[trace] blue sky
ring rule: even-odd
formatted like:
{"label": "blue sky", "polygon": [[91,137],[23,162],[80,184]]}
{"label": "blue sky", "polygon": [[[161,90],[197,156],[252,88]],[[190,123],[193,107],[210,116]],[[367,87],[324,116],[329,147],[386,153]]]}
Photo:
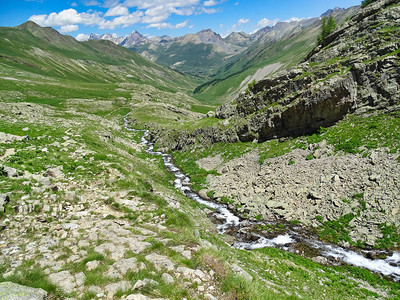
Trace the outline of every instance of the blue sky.
{"label": "blue sky", "polygon": [[188,33],[194,33],[206,28],[210,28],[224,37],[232,31],[243,31],[250,33],[260,28],[273,25],[278,21],[285,21],[294,18],[302,18],[317,17],[330,8],[339,7],[347,8],[361,3],[361,0],[207,0],[70,0],[63,1],[53,0],[0,0],[0,26],[15,26],[25,22],[30,19],[42,26],[50,26],[64,34],[68,34],[75,37],[84,38],[91,33],[115,33],[120,36],[124,36],[135,30],[150,36],[159,36],[163,35],[178,36]]}

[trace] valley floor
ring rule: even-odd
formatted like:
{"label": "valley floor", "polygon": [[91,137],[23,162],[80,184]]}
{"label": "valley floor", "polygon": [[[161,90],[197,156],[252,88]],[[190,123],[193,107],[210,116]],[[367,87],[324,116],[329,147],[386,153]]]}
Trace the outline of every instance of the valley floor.
{"label": "valley floor", "polygon": [[[209,210],[192,202],[173,188],[173,176],[163,168],[161,159],[147,154],[139,143],[139,134],[123,130],[122,119],[127,109],[113,107],[101,116],[91,113],[90,102],[85,101],[85,110],[63,110],[47,105],[23,103],[3,103],[1,109],[1,156],[2,174],[0,179],[5,211],[0,218],[0,239],[1,281],[15,283],[45,290],[51,299],[275,299],[295,298],[332,299],[339,297],[346,299],[363,298],[398,298],[398,285],[366,270],[347,266],[329,267],[281,250],[271,248],[249,251],[235,249],[230,246],[231,238],[217,233],[216,227],[207,217]],[[9,286],[0,282],[0,289]]]}

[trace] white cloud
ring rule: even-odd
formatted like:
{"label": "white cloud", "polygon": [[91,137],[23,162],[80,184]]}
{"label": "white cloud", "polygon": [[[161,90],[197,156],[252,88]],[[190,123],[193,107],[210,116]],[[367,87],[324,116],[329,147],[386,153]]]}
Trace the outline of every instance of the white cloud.
{"label": "white cloud", "polygon": [[175,25],[168,23],[154,23],[147,26],[147,28],[167,29],[177,29],[182,28],[187,26],[188,22],[188,20],[185,20],[187,21]]}
{"label": "white cloud", "polygon": [[204,7],[200,8],[200,9],[199,13],[208,14],[213,14],[218,12],[218,10],[214,8],[207,8]]}
{"label": "white cloud", "polygon": [[[76,28],[71,26],[85,25],[83,26],[92,26],[96,25],[101,29],[113,29],[117,27],[126,27],[137,23],[146,24],[153,28],[181,28],[187,26],[187,22],[185,22],[174,25],[167,21],[171,15],[188,16],[196,14],[213,14],[221,10],[214,5],[219,5],[227,0],[102,0],[82,0],[82,3],[87,6],[99,6],[109,8],[105,14],[91,9],[86,12],[79,12],[72,8],[64,10],[60,12],[53,12],[47,15],[33,15],[28,19],[42,26],[59,26],[63,27],[64,32],[71,32],[69,30]],[[244,24],[246,20],[242,19],[238,26]],[[129,14],[129,8],[133,8],[134,12]],[[77,0],[70,5],[76,6]]]}
{"label": "white cloud", "polygon": [[207,0],[205,1],[204,1],[203,5],[207,7],[212,6],[218,5],[221,4],[227,0],[222,0],[218,1],[214,0]]}
{"label": "white cloud", "polygon": [[140,11],[136,11],[128,15],[115,18],[111,21],[106,21],[102,22],[99,26],[100,29],[113,29],[119,26],[126,27],[130,25],[136,24],[140,22],[143,15],[144,14]]}
{"label": "white cloud", "polygon": [[63,25],[59,31],[61,34],[62,32],[62,34],[71,32],[76,31],[80,28],[79,27],[78,25],[64,25],[64,27]]}
{"label": "white cloud", "polygon": [[241,18],[241,20],[240,18],[237,24],[238,24],[238,26],[245,24],[249,22],[249,19],[245,19]]}
{"label": "white cloud", "polygon": [[172,25],[166,22],[165,22],[172,14],[189,16],[194,14],[203,13],[207,13],[209,14],[217,12],[215,9],[207,9],[201,4],[202,0],[175,0],[171,1],[165,0],[125,0],[122,5],[128,7],[133,7],[144,12],[144,15],[141,21],[142,23],[149,24],[154,28],[169,28],[176,27],[176,25]]}
{"label": "white cloud", "polygon": [[214,0],[210,0],[206,1],[202,4],[207,7],[208,6],[214,6],[218,4],[218,2]]}
{"label": "white cloud", "polygon": [[136,7],[139,9],[143,9],[145,10],[159,6],[169,7],[173,8],[177,8],[190,7],[198,5],[200,2],[200,0],[175,0],[171,1],[167,0],[125,0],[123,3],[124,6],[131,7]]}
{"label": "white cloud", "polygon": [[93,0],[86,0],[88,1],[83,1],[83,4],[86,6],[100,6],[101,4],[100,2]]}
{"label": "white cloud", "polygon": [[110,8],[111,8],[120,4],[120,1],[118,0],[105,0],[103,6],[103,7]]}
{"label": "white cloud", "polygon": [[80,33],[82,34],[79,34],[76,36],[76,40],[79,41],[87,41],[89,39],[89,35],[84,34]]}
{"label": "white cloud", "polygon": [[108,10],[104,16],[106,17],[111,16],[124,16],[129,15],[129,11],[128,8],[120,5],[116,5],[118,6],[113,7]]}
{"label": "white cloud", "polygon": [[42,26],[61,26],[77,24],[92,25],[98,25],[105,21],[98,12],[88,13],[79,13],[74,9],[70,9],[64,10],[59,13],[52,13],[48,15],[33,15],[28,19]]}
{"label": "white cloud", "polygon": [[47,15],[34,15],[30,17],[29,20],[34,22],[39,25],[44,26],[45,26],[44,23],[47,17]]}
{"label": "white cloud", "polygon": [[257,25],[258,27],[262,27],[262,28],[270,26],[275,26],[275,24],[280,20],[278,19],[270,20],[267,18],[263,18],[265,19],[260,20]]}
{"label": "white cloud", "polygon": [[70,6],[75,7],[79,5],[75,2],[74,2],[70,4],[72,5]]}
{"label": "white cloud", "polygon": [[244,24],[248,23],[250,21],[249,19],[245,19],[241,18],[242,19],[239,19],[237,23],[233,25],[232,26],[228,31],[225,36],[226,36],[233,32],[237,30],[237,28]]}

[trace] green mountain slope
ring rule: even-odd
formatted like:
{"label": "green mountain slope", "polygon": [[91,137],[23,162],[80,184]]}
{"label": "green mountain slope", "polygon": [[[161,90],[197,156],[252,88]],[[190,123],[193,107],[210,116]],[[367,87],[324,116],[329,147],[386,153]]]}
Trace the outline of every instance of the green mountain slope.
{"label": "green mountain slope", "polygon": [[217,50],[215,45],[201,43],[199,44],[190,42],[183,44],[179,42],[174,42],[166,47],[164,46],[151,45],[147,44],[141,45],[131,48],[134,52],[141,53],[144,57],[154,58],[156,63],[161,65],[166,66],[181,72],[198,76],[209,76],[218,70],[226,62],[226,58],[230,55]]}
{"label": "green mountain slope", "polygon": [[[221,104],[234,98],[239,91],[243,91],[247,86],[248,83],[254,80],[259,80],[270,74],[272,74],[279,70],[285,69],[298,63],[315,47],[321,24],[317,18],[291,23],[279,23],[273,29],[265,28],[266,32],[260,33],[261,37],[255,42],[245,51],[234,57],[213,76],[212,80],[199,86],[195,90],[194,97],[202,101]],[[338,24],[343,24],[345,20],[351,16],[357,11],[358,7],[352,7],[346,10],[334,10],[333,15]]]}
{"label": "green mountain slope", "polygon": [[32,78],[38,75],[52,78],[56,80],[76,80],[93,83],[110,83],[121,82],[144,83],[157,86],[165,89],[188,90],[194,83],[193,79],[166,68],[159,66],[124,48],[107,41],[97,41],[79,42],[69,36],[65,36],[60,34],[52,28],[42,28],[31,21],[14,28],[0,28],[0,63],[6,76],[9,69],[9,76],[18,69],[18,77]]}

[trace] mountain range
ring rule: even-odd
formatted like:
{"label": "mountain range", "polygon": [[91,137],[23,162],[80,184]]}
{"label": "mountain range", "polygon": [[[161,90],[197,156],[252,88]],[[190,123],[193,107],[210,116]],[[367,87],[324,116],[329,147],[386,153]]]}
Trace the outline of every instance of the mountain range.
{"label": "mountain range", "polygon": [[[224,38],[210,29],[205,29],[193,34],[191,33],[184,36],[174,37],[165,36],[149,38],[136,31],[123,38],[109,33],[103,35],[91,34],[89,39],[100,40],[108,40],[132,50],[140,54],[144,57],[157,63],[184,73],[208,78],[218,72],[220,68],[227,64],[231,64],[236,59],[238,55],[244,53],[245,57],[249,56],[248,51],[251,51],[251,47],[255,45],[260,45],[265,46],[283,39],[292,39],[304,30],[320,27],[320,17],[306,19],[280,22],[271,27],[264,27],[251,34],[243,32],[233,32]],[[341,8],[327,10],[322,16],[333,14],[337,18],[341,18],[349,11]],[[353,9],[349,10],[354,13]]]}

